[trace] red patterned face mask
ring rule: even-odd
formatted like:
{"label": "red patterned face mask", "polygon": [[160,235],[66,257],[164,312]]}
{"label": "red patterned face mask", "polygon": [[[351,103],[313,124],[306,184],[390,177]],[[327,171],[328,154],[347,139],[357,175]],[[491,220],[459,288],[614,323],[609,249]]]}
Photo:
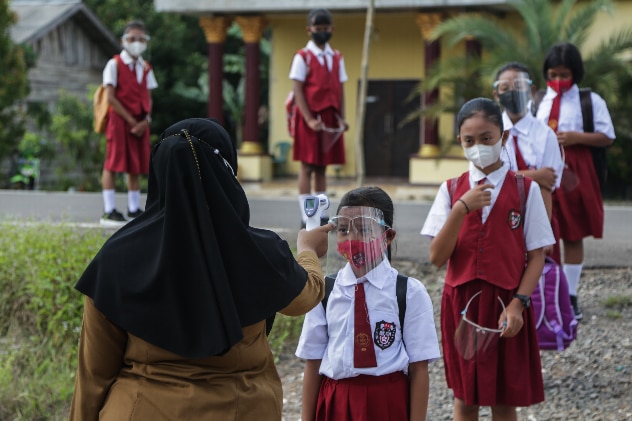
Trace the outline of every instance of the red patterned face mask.
{"label": "red patterned face mask", "polygon": [[559,94],[563,94],[571,88],[573,84],[573,79],[563,80],[555,79],[557,80],[551,80],[547,81],[547,86],[551,87],[551,88]]}
{"label": "red patterned face mask", "polygon": [[385,243],[386,231],[382,236],[374,239],[368,242],[357,240],[349,240],[338,243],[337,248],[338,252],[351,264],[357,268],[367,268],[372,269],[379,264],[386,249],[386,241]]}

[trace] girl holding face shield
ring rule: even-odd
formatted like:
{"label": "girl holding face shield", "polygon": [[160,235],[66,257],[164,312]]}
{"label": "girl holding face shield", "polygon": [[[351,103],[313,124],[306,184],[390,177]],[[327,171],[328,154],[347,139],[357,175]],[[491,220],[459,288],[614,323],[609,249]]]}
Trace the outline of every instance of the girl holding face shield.
{"label": "girl holding face shield", "polygon": [[[306,360],[303,390],[303,419],[330,420],[372,420],[397,419],[425,420],[429,393],[428,363],[440,357],[433,315],[432,302],[423,284],[415,279],[403,277],[390,264],[390,247],[396,234],[393,228],[393,204],[389,196],[379,187],[362,187],[348,192],[342,198],[335,217],[330,218],[335,227],[329,236],[336,244],[328,255],[328,271],[335,280],[331,292],[323,305],[317,306],[306,315],[296,355]],[[402,314],[398,303],[399,293],[395,289],[402,278],[404,282],[406,310]]]}

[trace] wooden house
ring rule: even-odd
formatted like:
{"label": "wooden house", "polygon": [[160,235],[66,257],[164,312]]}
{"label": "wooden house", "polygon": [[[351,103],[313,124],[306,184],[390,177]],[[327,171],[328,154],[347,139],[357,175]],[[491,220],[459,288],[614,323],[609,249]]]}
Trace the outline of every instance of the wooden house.
{"label": "wooden house", "polygon": [[30,69],[28,75],[30,86],[30,93],[26,101],[46,103],[51,108],[59,96],[60,90],[84,98],[88,95],[89,85],[97,85],[101,82],[103,69],[108,59],[120,49],[118,40],[88,8],[78,0],[11,0],[10,9],[17,14],[18,19],[16,24],[9,29],[14,43],[28,45],[36,55],[36,66]]}

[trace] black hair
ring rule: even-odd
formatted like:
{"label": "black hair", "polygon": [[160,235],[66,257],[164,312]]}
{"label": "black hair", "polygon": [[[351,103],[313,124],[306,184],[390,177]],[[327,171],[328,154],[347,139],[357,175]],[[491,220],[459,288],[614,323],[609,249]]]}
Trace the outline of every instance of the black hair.
{"label": "black hair", "polygon": [[480,113],[484,118],[500,128],[501,134],[504,130],[501,110],[498,104],[490,99],[479,97],[480,98],[475,98],[465,103],[461,108],[457,116],[457,127],[459,132],[464,121]]}
{"label": "black hair", "polygon": [[130,29],[136,29],[141,30],[146,33],[146,28],[144,22],[140,20],[135,20],[128,22],[125,26],[123,32],[124,36]]}
{"label": "black hair", "polygon": [[583,80],[584,74],[584,68],[581,54],[578,48],[573,43],[560,43],[552,46],[547,53],[543,65],[542,69],[544,80],[548,80],[548,70],[561,65],[571,70],[574,84],[578,84]]}
{"label": "black hair", "polygon": [[529,70],[525,64],[519,62],[513,61],[515,62],[510,62],[502,66],[497,72],[494,80],[497,81],[502,73],[506,72],[504,71],[512,70],[526,73],[527,77],[531,78],[530,77],[530,73]]}
{"label": "black hair", "polygon": [[317,25],[331,25],[333,22],[333,18],[331,13],[326,9],[314,9],[309,12],[307,18],[307,22],[308,26]]}
{"label": "black hair", "polygon": [[[341,199],[337,211],[338,214],[341,208],[348,206],[359,206],[372,207],[381,210],[383,214],[384,221],[389,227],[393,228],[394,212],[394,207],[393,202],[389,195],[382,189],[375,186],[369,186],[367,187],[358,187],[346,193]],[[391,258],[391,248],[389,244],[387,251],[387,256],[390,262]]]}

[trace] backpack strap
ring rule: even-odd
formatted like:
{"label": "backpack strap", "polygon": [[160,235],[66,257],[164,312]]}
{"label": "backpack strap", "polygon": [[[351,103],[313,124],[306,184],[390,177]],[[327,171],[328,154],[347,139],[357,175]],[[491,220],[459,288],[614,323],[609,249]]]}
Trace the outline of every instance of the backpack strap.
{"label": "backpack strap", "polygon": [[[403,336],[403,329],[406,310],[406,305],[407,285],[408,277],[398,274],[396,284],[396,294],[398,306],[400,326],[402,334]],[[333,289],[335,282],[335,278],[331,276],[325,276],[325,295],[321,303],[326,314],[328,299]]]}
{"label": "backpack strap", "polygon": [[403,339],[404,320],[406,311],[406,301],[407,287],[408,277],[402,275],[398,273],[397,277],[396,288],[396,293],[398,306],[400,325]]}
{"label": "backpack strap", "polygon": [[517,174],[516,172],[515,176],[516,184],[517,184],[520,203],[521,210],[523,218],[525,217],[526,211],[526,197],[527,195],[525,189],[525,182],[524,175],[522,174]]}

